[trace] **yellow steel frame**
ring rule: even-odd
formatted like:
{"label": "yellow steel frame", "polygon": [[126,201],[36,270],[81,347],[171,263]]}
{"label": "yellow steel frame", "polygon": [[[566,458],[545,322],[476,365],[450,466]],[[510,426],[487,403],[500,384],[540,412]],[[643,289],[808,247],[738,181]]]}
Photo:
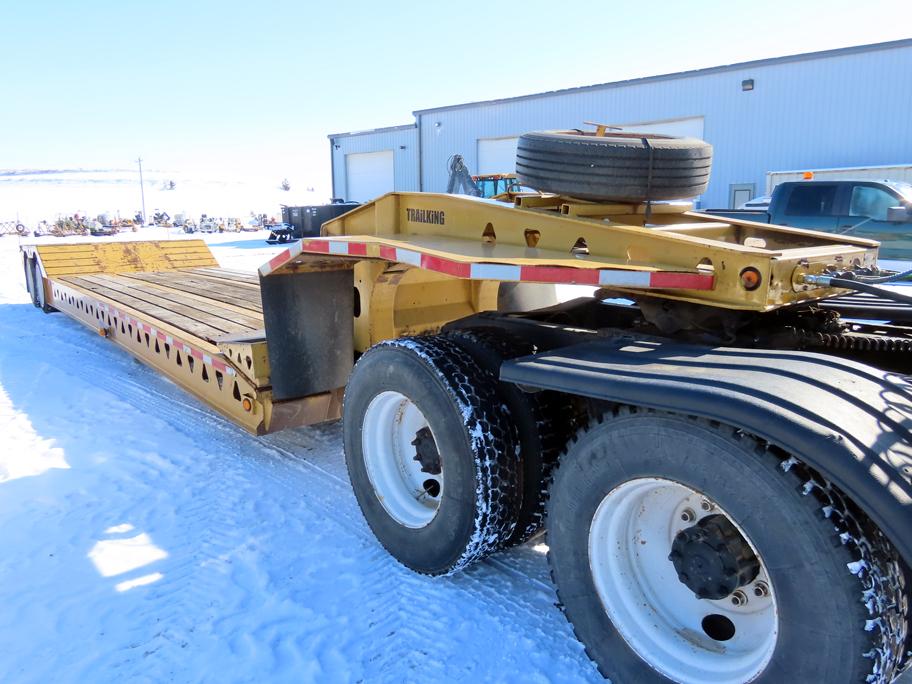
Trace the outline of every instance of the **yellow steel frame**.
{"label": "yellow steel frame", "polygon": [[[546,266],[567,269],[617,269],[644,273],[669,272],[713,275],[712,290],[649,290],[651,295],[729,308],[763,311],[840,292],[830,288],[812,288],[801,281],[804,274],[817,274],[830,267],[875,266],[878,243],[847,237],[728,219],[723,221],[671,205],[654,205],[647,226],[647,210],[643,205],[599,204],[540,194],[518,195],[512,205],[490,200],[428,193],[391,193],[323,225],[323,236],[359,242],[361,254],[300,254],[275,257],[266,268],[267,278],[303,271],[352,268],[357,297],[353,320],[355,350],[362,351],[382,340],[439,330],[447,322],[497,307],[498,280],[457,277],[389,259],[391,247],[460,263]],[[273,402],[266,335],[221,339],[214,344],[172,327],[150,315],[60,280],[69,274],[165,271],[218,265],[202,240],[135,243],[88,243],[23,247],[28,256],[38,256],[47,303],[101,333],[255,435],[339,417],[342,389],[290,401]],[[761,287],[746,289],[739,274],[748,267],[761,274]]]}
{"label": "yellow steel frame", "polygon": [[360,301],[359,311],[354,320],[355,349],[362,352],[378,342],[403,336],[439,331],[445,323],[485,310],[496,310],[499,283],[490,281],[466,281],[423,270],[373,261],[361,261],[354,268],[355,285]]}
{"label": "yellow steel frame", "polygon": [[[704,215],[671,205],[653,205],[648,226],[645,205],[587,203],[559,196],[534,194],[518,196],[513,205],[491,200],[441,194],[393,192],[324,224],[323,236],[358,237],[370,247],[366,258],[379,259],[381,246],[403,247],[421,253],[469,263],[552,266],[580,269],[616,269],[644,272],[710,273],[715,278],[712,290],[650,290],[650,295],[733,309],[764,311],[797,302],[814,300],[841,293],[839,289],[808,286],[801,281],[804,274],[818,274],[829,268],[872,267],[876,265],[878,242],[838,235]],[[756,269],[762,278],[757,289],[747,289],[740,275],[745,269]],[[304,254],[295,264],[282,265],[275,273],[301,266],[309,258]],[[636,293],[640,290],[618,287],[618,291]]]}

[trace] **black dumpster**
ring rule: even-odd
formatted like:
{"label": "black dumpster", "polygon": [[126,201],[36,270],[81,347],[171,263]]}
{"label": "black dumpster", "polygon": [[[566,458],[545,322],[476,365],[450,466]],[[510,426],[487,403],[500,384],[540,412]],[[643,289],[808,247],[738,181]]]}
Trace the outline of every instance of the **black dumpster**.
{"label": "black dumpster", "polygon": [[336,217],[358,206],[357,202],[334,202],[330,204],[292,207],[288,206],[282,206],[282,216],[283,226],[275,227],[267,240],[270,243],[279,243],[309,237],[316,237],[320,235],[320,229],[323,223]]}

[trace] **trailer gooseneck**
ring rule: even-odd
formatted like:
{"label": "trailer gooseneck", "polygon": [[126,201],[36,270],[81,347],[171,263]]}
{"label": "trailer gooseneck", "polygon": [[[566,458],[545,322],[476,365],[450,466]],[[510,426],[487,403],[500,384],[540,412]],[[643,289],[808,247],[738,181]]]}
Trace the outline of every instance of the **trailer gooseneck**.
{"label": "trailer gooseneck", "polygon": [[[521,193],[513,203],[426,193],[390,193],[324,224],[321,237],[294,242],[253,276],[219,268],[202,241],[25,246],[22,261],[35,305],[69,314],[155,368],[248,430],[258,434],[342,417],[345,456],[358,503],[379,542],[405,566],[429,575],[447,575],[546,528],[549,558],[563,610],[601,672],[617,682],[892,682],[902,671],[908,646],[908,569],[912,556],[912,395],[909,384],[912,308],[833,286],[876,272],[877,242],[697,214],[682,206],[590,199],[563,194]],[[597,286],[595,295],[542,307],[541,291],[557,283]]]}

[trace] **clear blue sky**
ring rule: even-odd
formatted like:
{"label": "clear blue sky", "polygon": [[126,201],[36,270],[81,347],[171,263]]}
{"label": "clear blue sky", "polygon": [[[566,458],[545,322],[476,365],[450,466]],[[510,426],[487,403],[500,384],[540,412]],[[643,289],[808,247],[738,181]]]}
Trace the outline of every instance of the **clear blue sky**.
{"label": "clear blue sky", "polygon": [[209,169],[240,173],[261,170],[276,177],[308,178],[308,184],[328,187],[328,133],[412,122],[412,110],[763,58],[909,37],[912,33],[912,10],[906,1],[776,0],[757,3],[717,0],[678,2],[452,2],[446,3],[163,0],[0,0],[0,168],[128,167],[139,153],[154,167],[186,171]]}

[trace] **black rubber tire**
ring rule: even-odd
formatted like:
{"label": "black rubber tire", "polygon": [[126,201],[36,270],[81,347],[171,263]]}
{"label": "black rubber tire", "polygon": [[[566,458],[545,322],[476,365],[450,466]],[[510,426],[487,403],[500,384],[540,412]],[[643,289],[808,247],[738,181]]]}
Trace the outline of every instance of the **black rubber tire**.
{"label": "black rubber tire", "polygon": [[58,310],[47,303],[44,287],[44,282],[39,272],[37,257],[33,257],[26,260],[26,274],[27,286],[34,306],[41,309],[45,313],[52,313]]}
{"label": "black rubber tire", "polygon": [[37,308],[41,308],[41,303],[39,299],[38,289],[37,266],[35,257],[23,256],[26,284],[27,290],[30,296],[33,305]]}
{"label": "black rubber tire", "polygon": [[811,470],[734,428],[676,415],[624,409],[603,418],[578,436],[558,466],[551,492],[548,523],[549,561],[565,614],[603,675],[617,682],[669,682],[637,656],[614,627],[594,588],[588,556],[588,535],[594,512],[606,494],[621,483],[639,477],[660,477],[675,480],[707,495],[732,516],[756,547],[770,573],[779,611],[779,636],[770,663],[754,682],[891,682],[905,651],[909,607],[903,569],[891,544],[836,489]]}
{"label": "black rubber tire", "polygon": [[[521,503],[517,455],[508,417],[501,408],[493,379],[453,341],[437,336],[395,339],[372,347],[357,362],[346,388],[343,407],[343,437],[346,463],[358,504],[377,539],[399,562],[417,572],[430,575],[451,574],[503,547],[514,533],[517,512]],[[373,487],[364,464],[361,435],[365,411],[373,398],[384,391],[396,391],[407,397],[424,413],[442,456],[444,483],[437,515],[426,526],[415,529],[400,524],[386,512]]]}
{"label": "black rubber tire", "polygon": [[537,309],[549,307],[558,304],[558,300],[555,285],[551,284],[520,282],[501,282],[498,291],[497,311],[521,311],[526,312]]}
{"label": "black rubber tire", "polygon": [[567,396],[552,392],[525,393],[514,384],[499,382],[499,369],[504,360],[530,355],[537,351],[534,345],[504,331],[493,328],[451,330],[445,335],[462,347],[497,383],[498,396],[506,407],[516,434],[520,460],[520,489],[522,497],[515,531],[508,543],[512,545],[520,544],[535,535],[543,526],[546,500],[546,484],[569,435],[575,427],[573,420],[576,412]]}
{"label": "black rubber tire", "polygon": [[22,256],[24,277],[26,289],[34,305],[34,299],[29,261],[27,255],[23,253]]}
{"label": "black rubber tire", "polygon": [[[599,201],[636,202],[693,198],[705,192],[709,182],[712,159],[712,145],[695,138],[678,138],[654,134],[624,133],[610,133],[603,137],[581,131],[550,131],[528,133],[519,137],[516,161],[516,172],[519,183],[540,191]],[[652,159],[650,177],[650,154]]]}

